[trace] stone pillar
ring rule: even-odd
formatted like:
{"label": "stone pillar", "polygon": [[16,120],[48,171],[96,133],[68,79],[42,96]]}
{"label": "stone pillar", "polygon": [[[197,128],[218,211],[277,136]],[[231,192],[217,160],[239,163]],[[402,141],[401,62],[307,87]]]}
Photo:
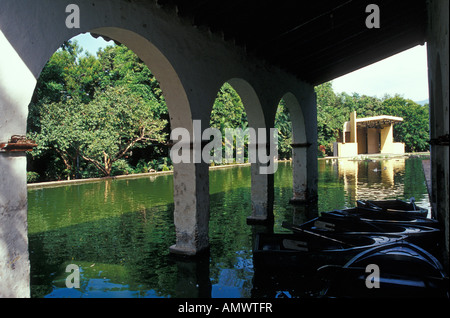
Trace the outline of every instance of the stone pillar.
{"label": "stone pillar", "polygon": [[0,298],[25,298],[30,297],[30,269],[28,249],[27,204],[26,157],[24,153],[12,153],[0,152]]}
{"label": "stone pillar", "polygon": [[449,1],[431,0],[428,3],[428,27],[427,42],[429,93],[430,102],[431,172],[432,186],[430,199],[433,215],[444,225],[444,258],[448,270],[449,262],[449,161],[449,36],[449,17],[448,13],[449,9]]}
{"label": "stone pillar", "polygon": [[176,232],[176,244],[170,247],[170,253],[192,256],[201,253],[209,248],[209,239],[208,235],[209,225],[209,168],[207,163],[179,163],[174,165],[174,172],[173,176],[174,188],[174,221]]}
{"label": "stone pillar", "polygon": [[263,165],[260,163],[251,163],[251,191],[252,211],[252,215],[247,218],[247,223],[250,224],[269,223],[273,222],[274,217],[273,216],[274,188],[274,174],[262,174],[260,169]]}
{"label": "stone pillar", "polygon": [[[26,152],[13,152],[0,150],[0,297],[22,298],[30,297],[30,269],[28,247],[27,204]],[[36,79],[14,47],[0,29],[0,144],[8,143],[13,135],[24,135],[26,131],[26,126],[28,110],[28,106],[36,84]]]}
{"label": "stone pillar", "polygon": [[299,203],[303,203],[307,201],[307,165],[307,148],[311,145],[304,143],[306,144],[292,144],[292,158],[293,164],[292,168],[293,170],[293,196],[290,202],[294,204]]}

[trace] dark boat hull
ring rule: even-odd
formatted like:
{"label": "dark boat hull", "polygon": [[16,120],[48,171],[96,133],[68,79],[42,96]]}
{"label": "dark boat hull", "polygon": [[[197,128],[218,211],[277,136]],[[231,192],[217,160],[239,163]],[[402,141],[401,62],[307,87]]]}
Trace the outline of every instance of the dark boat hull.
{"label": "dark boat hull", "polygon": [[428,213],[428,210],[417,206],[415,204],[409,203],[399,200],[390,200],[378,201],[368,200],[364,201],[359,199],[357,202],[357,207],[361,209],[371,211],[375,211],[387,213],[394,213],[402,215],[416,216],[423,217],[427,217]]}
{"label": "dark boat hull", "polygon": [[326,264],[332,264],[343,265],[354,256],[364,250],[376,246],[397,241],[404,238],[398,235],[334,235],[327,239],[308,234],[257,234],[255,242],[255,247],[253,251],[253,260],[255,268],[264,269],[273,268],[294,269],[298,271],[314,271],[319,267]]}
{"label": "dark boat hull", "polygon": [[320,217],[316,218],[297,227],[283,223],[283,227],[293,230],[295,232],[301,232],[305,230],[311,231],[323,235],[337,234],[364,235],[400,235],[405,236],[405,240],[429,250],[434,251],[438,248],[438,244],[441,232],[438,228],[420,225],[413,222],[406,223],[386,222],[372,222],[359,219],[348,219],[341,217],[335,217],[332,215],[323,215]]}
{"label": "dark boat hull", "polygon": [[356,207],[354,208],[344,209],[321,213],[321,216],[335,219],[338,221],[340,218],[341,222],[345,222],[360,221],[369,222],[374,224],[379,223],[385,223],[407,225],[415,225],[439,228],[440,226],[439,222],[435,220],[423,217],[416,216],[412,216],[404,213],[386,212],[367,210]]}
{"label": "dark boat hull", "polygon": [[[328,296],[335,297],[439,297],[448,298],[448,278],[441,265],[437,259],[425,250],[413,244],[401,241],[374,247],[366,250],[356,255],[343,266],[324,266],[317,271],[329,280]],[[369,266],[376,265],[378,271],[375,276],[373,270],[367,270]]]}

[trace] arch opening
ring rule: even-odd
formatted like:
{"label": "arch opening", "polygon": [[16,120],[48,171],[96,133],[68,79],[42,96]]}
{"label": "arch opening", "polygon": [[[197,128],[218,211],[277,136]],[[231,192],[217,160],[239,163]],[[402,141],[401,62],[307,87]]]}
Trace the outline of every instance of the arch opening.
{"label": "arch opening", "polygon": [[[223,139],[223,146],[220,154],[223,156],[216,156],[214,161],[210,159],[208,163],[254,163],[256,164],[260,162],[258,147],[259,142],[269,143],[264,116],[260,102],[255,91],[249,83],[242,79],[237,78],[233,78],[223,84],[219,90],[211,110],[209,127],[216,129]],[[263,131],[265,131],[265,136],[262,136]]]}
{"label": "arch opening", "polygon": [[[249,125],[245,106],[240,96],[230,83],[225,82],[220,89],[215,100],[211,113],[209,126],[214,129],[220,134],[221,142],[222,146],[220,150],[220,155],[214,154],[215,161],[208,162],[213,165],[218,164],[227,164],[248,162],[248,147],[244,146],[249,143],[249,137],[245,132]],[[229,135],[230,131],[239,132],[235,134]]]}
{"label": "arch opening", "polygon": [[278,129],[278,160],[286,160],[292,158],[292,145],[293,140],[291,116],[289,110],[286,105],[285,99],[281,99],[278,105],[276,114],[275,115],[275,128]]}
{"label": "arch opening", "polygon": [[109,27],[110,28],[101,28],[92,30],[91,32],[113,39],[125,45],[138,55],[141,60],[149,67],[158,80],[165,97],[166,103],[169,110],[171,127],[183,127],[188,129],[192,129],[191,113],[188,100],[182,83],[171,63],[158,48],[145,38],[134,32],[125,29]]}
{"label": "arch opening", "polygon": [[83,53],[83,49],[77,43],[68,40],[51,57],[41,73],[29,107],[28,125],[27,134],[38,142],[38,148],[33,153],[32,159],[41,158],[36,161],[28,160],[30,169],[45,165],[40,170],[41,178],[36,177],[38,172],[28,172],[29,181],[43,181],[87,178],[172,169],[167,145],[171,121],[165,97],[157,79],[144,61],[134,52],[123,44],[109,46],[99,49],[95,56],[89,53]]}
{"label": "arch opening", "polygon": [[[251,204],[251,215],[247,217],[247,223],[257,223],[271,221],[273,217],[273,172],[275,164],[271,156],[273,153],[272,149],[268,153],[268,144],[273,145],[272,140],[269,140],[271,130],[266,129],[266,123],[260,101],[256,92],[248,82],[239,78],[233,78],[224,83],[219,94],[219,105],[223,96],[224,89],[230,96],[229,101],[235,100],[238,105],[238,116],[240,120],[232,124],[230,128],[239,130],[234,132],[236,138],[232,139],[224,138],[237,146],[234,154],[237,158],[238,153],[242,148],[238,148],[238,138],[244,145],[242,159],[236,163],[242,163],[246,162],[251,164],[250,170]],[[232,116],[223,114],[215,121],[215,107],[213,107],[211,125],[215,125],[220,129],[220,120],[225,123]],[[230,103],[231,108],[235,106]],[[232,113],[232,108],[228,112]]]}
{"label": "arch opening", "polygon": [[[80,88],[80,92],[67,91],[67,83],[55,81],[39,86],[38,89],[47,90],[66,96],[56,96],[54,100],[47,96],[46,102],[54,105],[38,115],[48,115],[48,121],[58,122],[68,125],[83,117],[89,119],[89,125],[74,127],[74,133],[80,134],[82,140],[72,140],[76,143],[87,142],[89,146],[105,149],[111,145],[106,141],[115,134],[99,130],[97,134],[88,138],[87,131],[102,127],[123,129],[119,134],[119,140],[125,139],[125,131],[136,134],[135,143],[142,142],[141,133],[147,141],[152,143],[151,147],[158,146],[160,151],[166,151],[163,160],[151,165],[147,158],[143,161],[138,159],[146,156],[145,152],[146,148],[131,148],[130,144],[112,145],[118,153],[122,154],[116,166],[103,164],[103,170],[110,168],[105,174],[99,172],[98,176],[146,172],[152,169],[158,170],[158,166],[169,168],[170,164],[167,145],[168,138],[158,139],[156,135],[165,133],[168,137],[171,126],[176,125],[190,129],[192,124],[189,103],[179,78],[166,58],[147,40],[132,32],[109,28],[95,31],[124,44],[101,52],[105,62],[107,59],[111,65],[96,62],[96,58],[92,56],[81,58],[69,52],[75,48],[67,46],[59,58],[61,63],[59,70],[64,69],[64,59],[72,59],[73,65],[84,65],[84,71],[67,69],[77,77],[71,81],[71,86]],[[68,170],[67,174],[73,178],[85,173],[84,177],[94,177],[87,174],[98,167],[98,160],[92,158],[83,164],[81,155],[74,150],[70,159],[71,168],[64,167],[64,157],[59,158],[59,163],[63,164],[61,171]],[[160,128],[152,135],[144,135],[142,127],[131,126],[138,121],[147,122],[147,127]],[[42,128],[42,123],[32,118],[33,114],[29,111],[28,129]],[[57,71],[57,62],[49,67],[44,66],[40,74],[45,76]],[[136,201],[127,208],[131,209],[138,208],[143,216],[147,217],[149,212]],[[105,181],[105,202],[110,200],[111,182]],[[65,114],[56,112],[63,102],[67,102],[69,107],[65,109],[71,112]],[[114,81],[132,85],[132,92],[119,85],[108,85]],[[131,103],[141,104],[142,108],[114,107]],[[95,77],[95,71],[103,72],[103,75],[89,83],[88,78]],[[54,137],[66,133],[65,129],[53,130]],[[126,44],[130,43],[135,47],[139,47],[138,53]],[[91,110],[87,107],[73,108],[82,105],[98,107]],[[40,181],[34,175],[29,175],[29,180]],[[164,75],[162,83],[156,73]],[[64,118],[66,114],[72,114],[72,118]],[[155,66],[156,72],[147,68]],[[31,262],[32,267],[36,268],[36,263]],[[147,117],[149,110],[153,117]],[[160,123],[155,119],[156,112]],[[33,109],[39,112],[39,106]],[[121,37],[115,38],[116,32]],[[37,287],[32,285],[32,292]],[[115,113],[114,108],[120,108]],[[47,156],[44,161],[51,157]],[[154,151],[150,156],[155,155]]]}

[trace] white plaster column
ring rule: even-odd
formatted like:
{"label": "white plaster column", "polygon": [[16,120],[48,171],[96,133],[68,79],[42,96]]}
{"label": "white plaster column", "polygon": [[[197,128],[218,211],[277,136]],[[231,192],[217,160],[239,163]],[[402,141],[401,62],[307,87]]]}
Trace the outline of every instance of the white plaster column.
{"label": "white plaster column", "polygon": [[0,298],[25,298],[30,297],[30,269],[28,249],[27,200],[26,163],[26,157],[24,153],[17,154],[0,152]]}
{"label": "white plaster column", "polygon": [[[24,152],[8,152],[0,150],[0,298],[5,297],[21,298],[30,297],[30,269],[28,249],[27,216],[27,191],[26,168],[26,157]],[[36,83],[35,78],[7,38],[0,29],[0,143],[8,142],[13,135],[25,135],[28,105]]]}
{"label": "white plaster column", "polygon": [[[264,85],[268,82],[261,81],[258,91],[245,80],[238,78],[232,78],[227,81],[238,93],[242,101],[246,111],[249,125],[255,132],[255,140],[249,144],[249,153],[253,152],[254,157],[248,159],[251,163],[251,196],[252,210],[251,215],[247,217],[247,224],[253,224],[271,222],[273,221],[273,202],[274,180],[273,175],[268,168],[271,161],[267,163],[259,157],[259,152],[265,150],[265,155],[270,155],[272,149],[269,148],[271,138],[270,133],[271,126],[267,124],[266,119],[273,117],[264,112],[264,107],[260,101],[264,101],[264,105],[268,108],[268,106],[273,104],[271,100],[272,96],[268,93],[269,89]],[[264,130],[265,138],[261,139],[260,135]]]}
{"label": "white plaster column", "polygon": [[307,200],[310,202],[314,202],[318,200],[318,168],[317,151],[318,147],[317,138],[318,140],[317,131],[317,97],[313,87],[310,87],[307,97],[301,101],[302,109],[305,109],[304,114],[304,118],[306,142],[311,144],[306,150],[306,161],[307,195]]}

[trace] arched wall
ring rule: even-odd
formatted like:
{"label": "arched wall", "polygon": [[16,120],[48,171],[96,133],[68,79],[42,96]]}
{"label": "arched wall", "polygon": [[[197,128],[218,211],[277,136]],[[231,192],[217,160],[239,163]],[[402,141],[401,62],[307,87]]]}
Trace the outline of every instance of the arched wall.
{"label": "arched wall", "polygon": [[[261,173],[261,165],[259,160],[253,161],[251,160],[251,203],[252,209],[251,214],[248,218],[248,222],[265,222],[271,219],[271,213],[273,202],[273,176]],[[233,77],[221,83],[229,83],[241,98],[244,107],[247,115],[248,124],[248,128],[253,129],[257,139],[256,144],[249,143],[249,145],[255,152],[256,158],[252,159],[258,159],[257,150],[260,145],[258,143],[258,128],[266,128],[265,114],[262,107],[258,94],[250,83],[245,79],[238,77]],[[268,134],[266,133],[266,139]]]}
{"label": "arched wall", "polygon": [[[90,31],[116,40],[126,45],[136,53],[154,73],[160,83],[168,107],[172,127],[183,127],[192,131],[192,121],[189,101],[182,83],[177,73],[167,57],[150,40],[152,31],[146,34],[144,25],[137,26],[133,20],[125,21],[117,16],[118,8],[103,2],[91,3],[98,5],[93,10],[88,2],[79,3],[82,16],[81,29],[69,29],[65,27],[65,7],[70,2],[20,1],[1,3],[0,25],[0,142],[6,142],[14,135],[25,135],[29,105],[40,73],[51,56],[63,42],[81,33]],[[30,265],[28,255],[26,153],[2,153],[0,155],[0,231],[2,235],[0,242],[0,275],[2,279],[0,287],[0,297],[30,297]],[[175,211],[189,211],[190,198],[195,197],[196,188],[189,185],[196,176],[196,169],[181,169],[184,174],[174,178],[174,186],[180,189],[177,193],[179,197],[175,205]],[[161,21],[161,17],[155,17],[155,23]]]}
{"label": "arched wall", "polygon": [[[80,10],[80,29],[66,28],[66,7],[74,2],[70,0],[55,1],[51,0],[0,0],[0,142],[6,141],[13,135],[25,135],[28,108],[39,74],[50,57],[64,41],[84,32],[93,32],[122,42],[135,52],[149,66],[161,85],[169,110],[172,128],[183,127],[192,133],[194,119],[208,120],[218,87],[228,80],[243,99],[251,126],[272,128],[277,98],[287,91],[292,91],[302,105],[307,141],[315,139],[315,105],[312,96],[313,88],[290,74],[250,56],[241,48],[215,34],[195,27],[179,17],[175,11],[161,10],[154,1],[98,0],[80,0],[76,2]],[[0,296],[29,297],[29,271],[27,229],[27,206],[26,157],[24,153],[10,153],[0,152],[0,231],[2,235],[0,242],[0,274],[2,281]],[[208,166],[203,163],[183,163],[174,166],[174,198],[175,208],[174,219],[177,241],[170,250],[184,254],[196,254],[208,247],[209,195]],[[267,219],[273,199],[273,175],[262,175],[253,171],[252,186],[255,216]],[[308,150],[308,185],[310,176],[316,175],[311,159],[312,152]]]}
{"label": "arched wall", "polygon": [[260,100],[256,92],[252,86],[245,80],[240,78],[232,78],[227,81],[237,92],[240,96],[247,114],[247,118],[249,123],[249,127],[255,128],[266,128],[265,119]]}
{"label": "arched wall", "polygon": [[[108,37],[124,44],[136,53],[154,73],[160,84],[167,103],[172,126],[190,128],[192,124],[189,102],[184,86],[171,60],[176,59],[172,49],[173,41],[179,40],[167,35],[171,30],[165,20],[164,11],[159,14],[153,14],[152,6],[144,7],[149,11],[136,12],[136,7],[124,7],[120,1],[100,2],[79,1],[81,21],[79,29],[70,29],[66,27],[65,20],[67,16],[66,7],[72,1],[35,1],[31,2],[18,0],[13,4],[9,1],[2,5],[3,14],[0,20],[0,42],[2,46],[1,54],[2,62],[0,68],[0,91],[8,91],[9,100],[19,117],[15,116],[14,122],[9,121],[10,125],[15,127],[15,134],[24,134],[26,129],[26,108],[31,97],[38,77],[50,57],[60,46],[63,42],[81,33],[91,32]],[[12,17],[7,15],[8,9],[13,10],[19,17]],[[137,19],[126,19],[127,14]],[[35,18],[41,14],[41,20]],[[9,82],[5,89],[5,81]]]}

